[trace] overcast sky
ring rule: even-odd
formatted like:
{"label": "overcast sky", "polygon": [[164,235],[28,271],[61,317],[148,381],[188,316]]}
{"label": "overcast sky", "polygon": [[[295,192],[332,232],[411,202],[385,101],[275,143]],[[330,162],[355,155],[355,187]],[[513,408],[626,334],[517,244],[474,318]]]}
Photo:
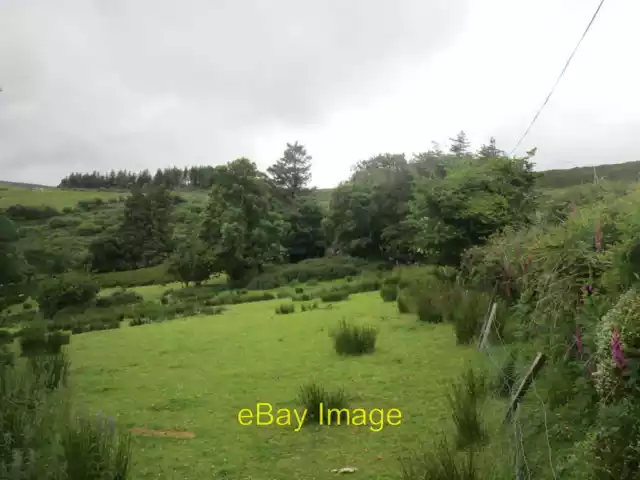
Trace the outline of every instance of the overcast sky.
{"label": "overcast sky", "polygon": [[[281,155],[286,142],[301,141],[314,159],[313,184],[330,188],[346,178],[353,163],[381,152],[417,152],[429,149],[432,140],[443,143],[463,128],[476,147],[493,134],[502,149],[510,151],[545,98],[600,0],[181,0],[0,0],[0,171],[0,179],[56,185],[70,171],[150,168],[223,163],[245,155],[264,169]],[[614,0],[605,5],[556,92],[517,154],[537,145],[539,169],[640,160],[640,66],[636,60],[640,37],[638,0]]]}

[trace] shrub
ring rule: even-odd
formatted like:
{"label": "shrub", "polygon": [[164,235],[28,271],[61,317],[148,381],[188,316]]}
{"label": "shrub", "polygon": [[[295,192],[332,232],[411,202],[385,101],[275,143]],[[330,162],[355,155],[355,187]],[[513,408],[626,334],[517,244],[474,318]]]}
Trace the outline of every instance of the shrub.
{"label": "shrub", "polygon": [[45,324],[41,323],[37,323],[24,328],[18,333],[19,340],[23,356],[32,356],[42,354],[57,354],[61,352],[61,346],[69,344],[69,335],[58,331],[48,333]]}
{"label": "shrub", "polygon": [[129,326],[132,326],[130,327],[144,325],[153,323],[151,319],[145,318],[136,318],[131,320],[130,319]]}
{"label": "shrub", "polygon": [[11,331],[7,330],[0,330],[0,345],[4,345],[12,343],[14,339],[14,335]]}
{"label": "shrub", "polygon": [[80,236],[91,236],[96,235],[100,233],[104,230],[104,227],[90,222],[84,222],[76,227],[76,233]]}
{"label": "shrub", "polygon": [[383,301],[388,302],[392,302],[397,300],[398,296],[398,286],[393,284],[383,284],[380,290],[381,298],[382,296]]}
{"label": "shrub", "polygon": [[303,294],[294,295],[292,298],[292,300],[297,301],[308,301],[312,300],[313,296],[311,294],[307,293],[303,293]]}
{"label": "shrub", "polygon": [[63,279],[63,278],[45,285],[39,293],[37,300],[40,306],[40,310],[45,318],[51,318],[60,310],[66,307],[86,304],[95,299],[99,290],[99,286],[93,281],[88,278]]}
{"label": "shrub", "polygon": [[275,313],[278,314],[288,314],[295,313],[295,304],[291,303],[284,303],[275,308]]}
{"label": "shrub", "polygon": [[304,288],[302,287],[295,287],[295,293],[298,294],[303,294],[304,292]]}
{"label": "shrub", "polygon": [[[306,410],[305,424],[320,423],[320,413],[322,407],[322,424],[338,424],[348,412],[348,404],[346,396],[342,389],[334,392],[327,391],[324,387],[314,382],[309,384],[301,386],[298,397],[299,402],[303,405]],[[328,412],[329,408],[334,411]]]}
{"label": "shrub", "polygon": [[466,452],[462,458],[459,457],[457,451],[445,440],[440,440],[431,450],[426,452],[422,455],[413,454],[409,458],[401,460],[401,476],[403,480],[475,480],[480,478],[475,460],[476,452],[472,449]]}
{"label": "shrub", "polygon": [[74,213],[75,209],[73,207],[67,206],[62,208],[62,213],[66,214],[70,214]]}
{"label": "shrub", "polygon": [[136,292],[123,289],[118,291],[114,292],[107,296],[97,298],[95,303],[96,307],[105,308],[110,308],[118,306],[135,304],[141,302],[144,298]]}
{"label": "shrub", "polygon": [[321,294],[320,299],[324,302],[334,302],[345,301],[350,297],[350,293],[348,291],[340,290],[334,290]]}
{"label": "shrub", "polygon": [[29,310],[33,309],[34,305],[32,302],[27,301],[23,303],[23,309],[25,310]]}
{"label": "shrub", "polygon": [[42,383],[47,390],[54,390],[62,386],[66,386],[69,372],[70,364],[64,352],[58,352],[49,354],[29,356],[28,365],[36,379]]}
{"label": "shrub", "polygon": [[335,351],[340,355],[361,355],[375,352],[375,347],[377,336],[377,330],[369,326],[362,326],[350,325],[343,319],[335,330],[331,334],[334,344]]}
{"label": "shrub", "polygon": [[484,376],[476,372],[473,368],[469,368],[461,377],[459,381],[453,384],[451,391],[448,395],[448,399],[452,412],[452,417],[456,427],[456,446],[460,449],[464,449],[472,445],[478,444],[482,442],[486,439],[487,433],[482,420],[481,404],[486,394],[486,381]]}
{"label": "shrub", "polygon": [[301,304],[301,311],[304,312],[314,310],[319,308],[319,306],[317,302],[312,302],[314,303],[305,304]]}
{"label": "shrub", "polygon": [[448,317],[453,321],[456,338],[458,344],[467,344],[471,343],[478,333],[481,328],[483,318],[486,314],[489,303],[489,299],[485,294],[468,290],[464,291],[459,289],[452,297],[452,302],[446,307],[449,312]]}
{"label": "shrub", "polygon": [[404,313],[408,313],[411,311],[410,302],[409,296],[405,290],[398,290],[397,301],[398,312],[402,314]]}
{"label": "shrub", "polygon": [[71,420],[63,433],[61,441],[66,462],[67,477],[71,480],[92,479],[125,479],[129,476],[131,463],[131,434],[117,431],[114,421],[99,414],[95,416],[77,417]]}
{"label": "shrub", "polygon": [[428,323],[441,323],[443,320],[442,315],[439,309],[439,306],[436,302],[433,296],[423,291],[415,300],[416,306],[416,312],[419,320]]}
{"label": "shrub", "polygon": [[93,280],[97,282],[101,288],[109,288],[118,287],[129,288],[138,286],[159,285],[163,285],[173,282],[174,278],[169,274],[167,265],[162,264],[152,267],[126,271],[102,273],[93,276]]}
{"label": "shrub", "polygon": [[50,219],[48,223],[49,228],[54,229],[59,229],[63,228],[74,227],[80,224],[81,220],[75,217],[65,217],[59,216],[61,217],[55,217]]}
{"label": "shrub", "polygon": [[18,204],[7,207],[4,213],[10,220],[17,221],[45,220],[60,215],[60,212],[54,208],[49,206],[25,206]]}

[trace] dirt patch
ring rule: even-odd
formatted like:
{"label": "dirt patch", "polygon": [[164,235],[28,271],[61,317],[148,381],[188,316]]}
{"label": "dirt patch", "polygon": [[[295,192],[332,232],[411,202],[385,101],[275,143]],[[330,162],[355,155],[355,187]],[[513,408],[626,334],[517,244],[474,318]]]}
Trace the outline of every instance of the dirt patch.
{"label": "dirt patch", "polygon": [[195,438],[195,434],[191,432],[178,431],[166,430],[153,430],[142,427],[135,427],[131,429],[131,432],[138,435],[156,437],[186,438]]}

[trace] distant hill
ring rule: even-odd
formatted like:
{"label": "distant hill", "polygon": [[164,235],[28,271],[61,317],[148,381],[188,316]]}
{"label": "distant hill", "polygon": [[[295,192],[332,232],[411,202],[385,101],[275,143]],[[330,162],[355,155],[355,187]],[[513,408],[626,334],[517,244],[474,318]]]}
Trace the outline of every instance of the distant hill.
{"label": "distant hill", "polygon": [[37,184],[24,183],[7,181],[0,180],[0,185],[23,188],[50,188],[52,187],[48,186]]}
{"label": "distant hill", "polygon": [[[543,188],[564,188],[576,185],[593,182],[594,178],[594,166],[586,166],[584,167],[576,167],[569,169],[558,169],[542,171],[542,175],[538,180],[538,185]],[[626,183],[637,182],[640,178],[640,161],[633,161],[624,163],[600,165],[595,166],[595,171],[599,179],[605,178],[611,181]]]}

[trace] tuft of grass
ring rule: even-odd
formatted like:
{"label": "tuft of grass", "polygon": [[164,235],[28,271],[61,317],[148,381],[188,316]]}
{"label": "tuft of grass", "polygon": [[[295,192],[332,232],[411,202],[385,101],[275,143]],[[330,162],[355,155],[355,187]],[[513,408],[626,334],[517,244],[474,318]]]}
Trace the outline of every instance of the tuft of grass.
{"label": "tuft of grass", "polygon": [[[301,386],[298,395],[298,401],[303,405],[307,412],[304,424],[319,423],[320,419],[320,407],[323,411],[323,424],[335,424],[342,420],[348,412],[343,409],[348,409],[348,402],[345,392],[341,389],[333,392],[329,391],[315,382]],[[336,409],[328,416],[328,409]]]}
{"label": "tuft of grass", "polygon": [[486,394],[486,379],[483,374],[478,373],[474,369],[470,367],[462,375],[458,382],[454,383],[448,396],[448,399],[452,414],[452,418],[456,427],[456,445],[458,449],[464,449],[470,446],[482,443],[487,437],[486,429],[483,422],[482,413],[482,403]]}
{"label": "tuft of grass", "polygon": [[275,308],[275,313],[278,314],[288,314],[295,313],[295,304],[291,303],[284,303]]}
{"label": "tuft of grass", "polygon": [[377,330],[370,326],[362,326],[352,325],[343,319],[335,330],[331,333],[334,343],[334,349],[340,355],[350,355],[354,356],[359,355],[374,353],[377,337]]}
{"label": "tuft of grass", "polygon": [[99,414],[95,416],[79,416],[72,420],[63,434],[61,439],[66,465],[66,477],[70,480],[103,479],[123,480],[128,478],[131,466],[131,436],[129,432],[124,433],[118,432],[112,419],[106,418]]}
{"label": "tuft of grass", "polygon": [[316,302],[312,302],[314,303],[307,303],[309,304],[302,303],[301,306],[301,311],[303,312],[315,310],[319,308],[319,304]]}
{"label": "tuft of grass", "polygon": [[28,357],[28,364],[35,378],[39,380],[49,390],[53,390],[67,385],[67,381],[70,368],[70,363],[64,351],[59,353],[51,354],[36,355]]}
{"label": "tuft of grass", "polygon": [[479,333],[482,324],[482,320],[487,310],[489,301],[485,294],[477,292],[465,290],[460,290],[452,295],[451,307],[449,308],[448,317],[453,322],[457,343],[460,345],[470,344],[476,337]]}
{"label": "tuft of grass", "polygon": [[432,450],[425,452],[421,455],[413,454],[406,458],[401,460],[401,478],[404,480],[476,480],[480,478],[475,458],[476,452],[472,448],[460,455],[444,438],[432,446]]}

